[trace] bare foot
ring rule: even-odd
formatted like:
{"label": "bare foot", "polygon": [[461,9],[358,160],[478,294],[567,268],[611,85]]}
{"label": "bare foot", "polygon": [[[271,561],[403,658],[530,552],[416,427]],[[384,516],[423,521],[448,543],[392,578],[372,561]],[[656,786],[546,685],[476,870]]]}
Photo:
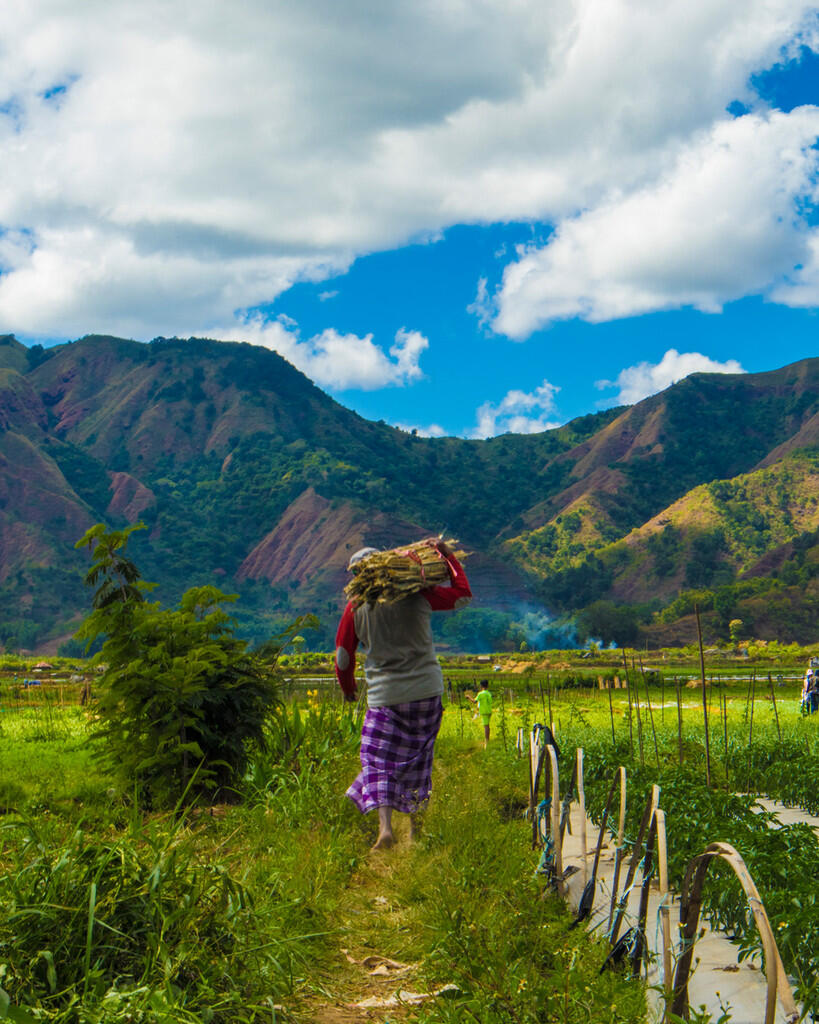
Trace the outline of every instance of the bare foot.
{"label": "bare foot", "polygon": [[373,851],[380,850],[385,850],[391,848],[394,844],[394,836],[392,832],[387,832],[385,833],[380,833],[375,843],[371,848]]}

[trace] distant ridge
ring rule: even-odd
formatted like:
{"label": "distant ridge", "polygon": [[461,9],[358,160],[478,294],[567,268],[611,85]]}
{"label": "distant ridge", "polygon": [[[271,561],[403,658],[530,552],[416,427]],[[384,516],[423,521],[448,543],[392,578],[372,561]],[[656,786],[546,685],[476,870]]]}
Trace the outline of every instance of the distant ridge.
{"label": "distant ridge", "polygon": [[[88,602],[78,578],[85,561],[72,544],[91,523],[144,521],[149,530],[135,537],[133,555],[166,603],[195,582],[212,582],[242,595],[236,610],[243,629],[260,638],[298,610],[319,613],[324,643],[331,642],[350,545],[398,543],[445,529],[470,549],[477,594],[471,616],[536,608],[567,615],[603,599],[663,608],[697,579],[696,567],[706,556],[713,571],[703,586],[724,587],[756,576],[778,580],[795,542],[816,530],[816,469],[811,454],[819,442],[819,358],[760,374],[696,374],[633,406],[590,415],[538,435],[505,435],[485,441],[418,437],[363,418],[334,401],[279,355],[265,348],[203,339],[158,339],[149,344],[95,335],[47,350],[29,350],[9,335],[0,337],[0,591],[6,616],[0,622],[0,643],[31,648],[69,636]],[[736,518],[737,502],[745,503],[755,540],[744,543]],[[801,574],[799,595],[812,596],[813,576]],[[728,481],[722,498],[712,481]]]}

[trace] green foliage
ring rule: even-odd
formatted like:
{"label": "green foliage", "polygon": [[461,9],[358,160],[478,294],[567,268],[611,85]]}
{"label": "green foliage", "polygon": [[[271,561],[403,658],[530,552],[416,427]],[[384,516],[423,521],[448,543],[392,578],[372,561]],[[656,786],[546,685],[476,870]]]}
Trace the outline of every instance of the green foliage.
{"label": "green foliage", "polygon": [[599,638],[606,646],[612,642],[620,646],[625,646],[635,642],[639,635],[638,612],[633,606],[619,605],[607,600],[598,600],[583,608],[576,619],[579,632],[585,638],[594,637]]}
{"label": "green foliage", "polygon": [[[771,710],[767,715],[757,702],[753,745],[749,749],[747,724],[729,724],[727,750],[722,724],[717,718],[711,736],[712,788],[705,787],[702,724],[692,727],[687,716],[682,735],[684,763],[679,765],[676,728],[657,721],[660,766],[646,756],[646,765],[631,752],[624,714],[615,745],[590,723],[570,718],[566,743],[584,746],[586,802],[592,816],[598,823],[611,779],[620,763],[626,766],[629,783],[626,842],[633,843],[642,809],[652,784],[659,783],[668,834],[669,878],[679,892],[687,865],[714,840],[729,841],[741,854],[761,893],[788,974],[796,980],[796,995],[810,1012],[819,1010],[819,932],[815,876],[819,855],[819,839],[807,822],[783,826],[756,804],[756,791],[816,813],[818,807],[815,735],[793,719],[793,709],[779,697],[781,739]],[[702,914],[715,928],[728,933],[739,946],[738,958],[761,957],[763,947],[742,891],[731,870],[717,862],[707,875]],[[737,792],[746,788],[750,779],[754,793]],[[649,726],[643,715],[644,733]]]}
{"label": "green foliage", "polygon": [[95,561],[86,580],[96,587],[93,611],[76,635],[89,641],[106,637],[96,661],[105,667],[99,684],[97,738],[99,757],[126,790],[135,785],[142,801],[162,805],[205,790],[222,796],[242,778],[251,748],[265,745],[265,722],[278,703],[278,682],[271,668],[280,649],[304,623],[295,622],[289,634],[272,643],[262,656],[250,653],[246,642],[234,636],[232,619],[220,606],[234,599],[212,587],[192,588],[184,594],[177,611],[161,609],[158,603],[144,602],[139,572],[123,551],[134,528],[109,532],[99,523],[78,543],[93,543]]}
{"label": "green foliage", "polygon": [[46,447],[47,453],[54,459],[67,481],[78,496],[89,505],[96,514],[103,514],[111,499],[111,482],[107,469],[103,463],[78,446],[64,441],[51,440]]}

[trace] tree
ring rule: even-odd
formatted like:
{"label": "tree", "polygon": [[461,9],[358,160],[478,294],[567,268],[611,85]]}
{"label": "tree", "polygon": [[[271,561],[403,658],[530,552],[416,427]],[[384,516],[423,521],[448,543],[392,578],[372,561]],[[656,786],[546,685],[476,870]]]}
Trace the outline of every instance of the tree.
{"label": "tree", "polygon": [[268,645],[263,654],[249,652],[246,642],[234,636],[234,621],[221,606],[236,599],[209,585],[187,590],[175,611],[144,600],[152,585],[142,582],[138,569],[124,554],[131,533],[142,525],[110,532],[100,523],[87,532],[76,546],[92,546],[94,562],[85,581],[96,588],[91,612],[76,635],[90,643],[103,636],[104,642],[94,661],[104,667],[98,693],[97,756],[126,789],[135,789],[141,801],[149,805],[168,805],[187,792],[189,800],[208,791],[213,798],[225,798],[243,775],[252,748],[265,748],[265,724],[279,703],[279,684],[273,668],[279,652],[298,629],[310,624],[304,617]]}
{"label": "tree", "polygon": [[736,645],[740,638],[743,631],[744,623],[742,619],[735,618],[730,621],[728,625],[730,639],[733,644]]}
{"label": "tree", "polygon": [[635,641],[639,634],[636,610],[629,606],[621,606],[607,600],[597,600],[578,612],[577,621],[578,631],[587,638],[596,636],[605,644],[615,641],[620,647]]}

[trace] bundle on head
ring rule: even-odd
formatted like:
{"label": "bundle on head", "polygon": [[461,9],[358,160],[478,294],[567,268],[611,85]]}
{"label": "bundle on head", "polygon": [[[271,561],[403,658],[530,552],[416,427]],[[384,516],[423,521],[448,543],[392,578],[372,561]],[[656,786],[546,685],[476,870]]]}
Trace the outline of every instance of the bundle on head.
{"label": "bundle on head", "polygon": [[[344,589],[347,599],[357,604],[392,603],[429,587],[450,582],[450,575],[446,560],[430,541],[425,540],[406,546],[372,554],[363,559],[352,567],[353,577]],[[456,549],[457,541],[446,542],[460,561],[466,554]]]}

